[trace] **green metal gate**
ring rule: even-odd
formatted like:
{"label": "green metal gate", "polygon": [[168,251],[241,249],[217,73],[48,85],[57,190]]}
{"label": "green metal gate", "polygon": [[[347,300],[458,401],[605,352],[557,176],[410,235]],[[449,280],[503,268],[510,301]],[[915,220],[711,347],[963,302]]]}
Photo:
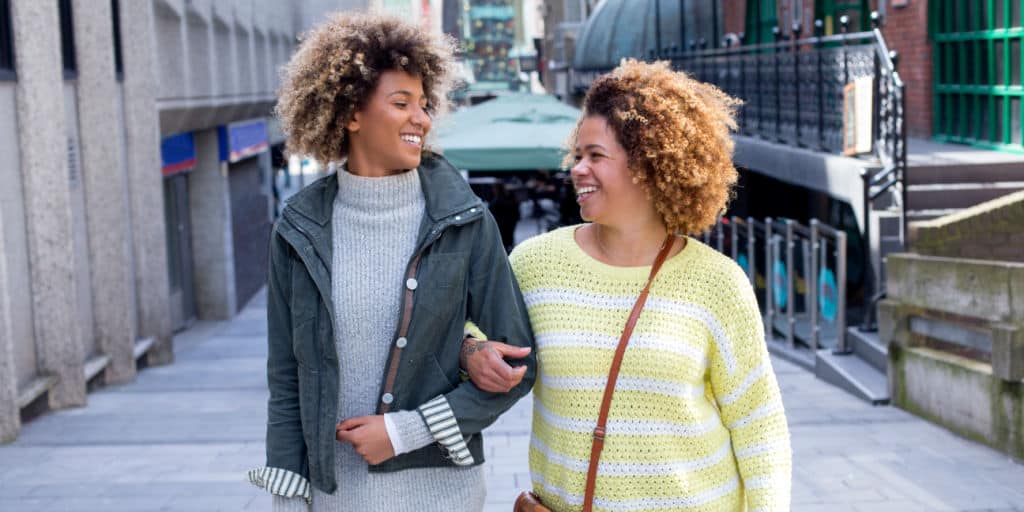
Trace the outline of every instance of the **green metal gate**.
{"label": "green metal gate", "polygon": [[746,8],[745,33],[745,43],[750,44],[770,43],[774,42],[774,37],[772,31],[773,27],[778,27],[776,0],[747,0]]}
{"label": "green metal gate", "polygon": [[1023,28],[1020,17],[1024,0],[930,0],[929,5],[929,21],[934,53],[934,133],[937,140],[1017,152],[1024,151],[1021,129],[1023,87],[1021,77]]}

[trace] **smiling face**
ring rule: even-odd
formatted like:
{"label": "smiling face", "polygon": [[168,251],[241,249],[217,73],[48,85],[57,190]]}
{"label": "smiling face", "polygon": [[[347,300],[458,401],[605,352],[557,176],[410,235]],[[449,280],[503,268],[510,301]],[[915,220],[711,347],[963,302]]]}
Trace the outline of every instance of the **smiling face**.
{"label": "smiling face", "polygon": [[351,168],[361,173],[387,174],[419,167],[423,143],[433,124],[427,110],[428,101],[420,77],[401,71],[382,71],[376,87],[363,108],[355,113],[346,126],[350,139],[349,159]]}
{"label": "smiling face", "polygon": [[576,192],[582,218],[587,221],[607,225],[625,225],[640,214],[650,214],[655,207],[642,187],[634,182],[629,167],[628,156],[603,116],[592,115],[585,118],[579,128],[575,145],[575,164],[571,170],[571,176]]}

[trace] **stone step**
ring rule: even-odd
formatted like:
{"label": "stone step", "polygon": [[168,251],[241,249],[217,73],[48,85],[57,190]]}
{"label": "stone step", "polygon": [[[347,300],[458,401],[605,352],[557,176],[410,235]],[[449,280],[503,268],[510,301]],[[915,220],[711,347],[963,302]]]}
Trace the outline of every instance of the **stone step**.
{"label": "stone step", "polygon": [[842,354],[837,354],[828,349],[820,349],[815,355],[815,363],[814,372],[817,377],[838,387],[874,405],[881,405],[888,404],[890,400],[888,389],[887,375],[862,359],[856,353]]}
{"label": "stone step", "polygon": [[847,346],[860,358],[881,372],[887,372],[888,362],[888,347],[879,338],[877,332],[866,332],[862,331],[857,327],[850,327],[846,329],[846,338]]}
{"label": "stone step", "polygon": [[814,353],[804,346],[796,343],[795,347],[790,347],[784,339],[776,337],[767,337],[767,344],[769,353],[813,372],[815,365],[815,358]]}
{"label": "stone step", "polygon": [[991,162],[983,165],[973,164],[929,165],[908,165],[906,178],[908,185],[994,182],[1017,181],[1024,181],[1024,164],[1017,162]]}
{"label": "stone step", "polygon": [[907,190],[907,211],[966,208],[1024,189],[1024,182],[1004,182],[999,183],[964,184],[946,185],[919,185],[909,186]]}

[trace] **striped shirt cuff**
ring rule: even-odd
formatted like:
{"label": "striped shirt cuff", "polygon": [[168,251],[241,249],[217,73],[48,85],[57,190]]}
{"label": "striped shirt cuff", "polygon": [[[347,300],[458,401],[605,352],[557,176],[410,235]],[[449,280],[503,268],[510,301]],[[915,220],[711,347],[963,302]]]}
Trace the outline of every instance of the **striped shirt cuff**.
{"label": "striped shirt cuff", "polygon": [[304,498],[307,503],[311,503],[310,481],[300,475],[291,471],[280,468],[268,467],[262,467],[248,471],[248,481],[272,494],[287,498],[300,497]]}
{"label": "striped shirt cuff", "polygon": [[474,464],[474,459],[471,454],[458,426],[457,421],[446,398],[442,395],[435,398],[422,405],[418,409],[435,441],[439,443],[446,451],[450,459],[458,466],[469,466]]}

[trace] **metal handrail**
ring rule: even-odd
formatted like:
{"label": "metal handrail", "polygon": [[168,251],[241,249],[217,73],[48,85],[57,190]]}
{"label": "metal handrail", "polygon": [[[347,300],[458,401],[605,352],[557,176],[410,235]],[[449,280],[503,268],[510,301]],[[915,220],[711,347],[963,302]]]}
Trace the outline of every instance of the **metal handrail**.
{"label": "metal handrail", "polygon": [[[847,268],[846,233],[814,219],[805,225],[791,219],[778,219],[766,218],[761,222],[749,216],[745,219],[733,216],[722,220],[702,235],[702,241],[739,262],[741,253],[747,258],[746,271],[752,286],[757,290],[758,234],[764,246],[765,283],[762,308],[766,334],[771,335],[776,329],[776,315],[783,315],[786,321],[780,329],[788,346],[795,349],[797,341],[797,323],[807,321],[809,335],[804,341],[812,351],[822,347],[822,321],[834,324],[836,338],[831,345],[836,353],[848,352],[845,336],[846,322],[846,282]],[[797,312],[794,290],[797,277],[795,251],[800,246],[805,286],[803,295],[804,303],[803,313]],[[784,261],[786,276],[784,281],[776,282],[775,267],[777,261]],[[786,303],[781,310],[776,302],[776,291],[781,285],[785,290]],[[828,291],[835,294],[835,301],[831,306],[832,313],[825,315],[822,306],[828,298]],[[835,287],[829,290],[819,280],[821,276],[828,276],[835,283],[825,283]],[[740,243],[740,236],[746,237],[745,244]],[[728,252],[724,246],[727,238],[729,242]],[[824,269],[832,269],[831,274],[825,274]]]}

